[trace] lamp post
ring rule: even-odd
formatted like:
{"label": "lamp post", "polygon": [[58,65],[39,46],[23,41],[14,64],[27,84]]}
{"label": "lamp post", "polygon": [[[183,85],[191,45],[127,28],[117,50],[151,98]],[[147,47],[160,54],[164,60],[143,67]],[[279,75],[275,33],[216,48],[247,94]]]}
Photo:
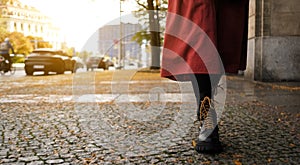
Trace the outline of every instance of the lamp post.
{"label": "lamp post", "polygon": [[124,1],[125,0],[120,0],[120,22],[119,20],[120,24],[119,29],[120,30],[119,34],[120,32],[119,47],[119,62],[120,68],[123,68],[124,66],[124,62],[123,47],[122,43],[123,33],[122,20],[121,16],[122,18],[122,11],[123,13],[122,8],[122,4]]}

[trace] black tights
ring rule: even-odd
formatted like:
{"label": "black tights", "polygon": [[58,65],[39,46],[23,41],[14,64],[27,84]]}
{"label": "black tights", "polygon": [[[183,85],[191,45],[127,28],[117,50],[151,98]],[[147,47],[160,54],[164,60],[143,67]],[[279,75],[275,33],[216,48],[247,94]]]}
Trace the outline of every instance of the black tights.
{"label": "black tights", "polygon": [[212,89],[218,85],[220,79],[220,75],[215,74],[211,75],[207,74],[196,74],[193,76],[191,76],[191,80],[193,87],[195,96],[197,101],[197,105],[200,106],[202,100],[206,97],[212,98]]}

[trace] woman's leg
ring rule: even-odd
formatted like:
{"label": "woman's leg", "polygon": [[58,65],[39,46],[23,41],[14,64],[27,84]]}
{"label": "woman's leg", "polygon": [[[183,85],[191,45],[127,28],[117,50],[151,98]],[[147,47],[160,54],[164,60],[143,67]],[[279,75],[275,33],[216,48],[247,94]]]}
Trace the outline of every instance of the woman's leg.
{"label": "woman's leg", "polygon": [[198,108],[197,113],[197,117],[199,121],[200,119],[200,113],[199,109],[201,104],[201,101],[206,97],[212,98],[211,97],[211,88],[212,90],[209,74],[198,74],[193,78],[192,83],[194,92],[197,102]]}
{"label": "woman's leg", "polygon": [[199,136],[197,140],[197,144],[195,146],[196,151],[200,153],[212,153],[221,152],[222,148],[219,138],[217,120],[217,115],[214,109],[212,100],[214,90],[217,86],[220,79],[220,75],[198,74],[192,79],[192,83],[198,107],[197,112],[197,118],[201,121],[201,126]]}

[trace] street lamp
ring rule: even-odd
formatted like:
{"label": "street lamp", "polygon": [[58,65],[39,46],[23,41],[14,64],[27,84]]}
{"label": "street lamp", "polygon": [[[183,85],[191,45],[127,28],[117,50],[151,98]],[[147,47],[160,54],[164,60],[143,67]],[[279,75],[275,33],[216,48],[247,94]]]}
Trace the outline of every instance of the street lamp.
{"label": "street lamp", "polygon": [[119,28],[120,32],[119,47],[119,62],[120,68],[123,68],[124,66],[124,62],[123,47],[122,43],[123,33],[122,20],[121,16],[122,18],[122,11],[123,13],[122,8],[122,3],[126,0],[120,0],[120,22],[119,20],[120,24]]}

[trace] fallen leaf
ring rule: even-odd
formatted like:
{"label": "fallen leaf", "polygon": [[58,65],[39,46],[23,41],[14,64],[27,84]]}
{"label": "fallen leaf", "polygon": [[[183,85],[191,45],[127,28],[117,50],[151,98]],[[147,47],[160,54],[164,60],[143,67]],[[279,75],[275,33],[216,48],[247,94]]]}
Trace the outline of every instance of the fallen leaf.
{"label": "fallen leaf", "polygon": [[242,165],[242,163],[238,160],[234,160],[234,164],[237,165]]}
{"label": "fallen leaf", "polygon": [[197,144],[193,139],[192,144],[193,145],[191,146],[196,147],[196,143]]}
{"label": "fallen leaf", "polygon": [[188,159],[189,160],[187,160],[189,164],[190,162],[190,164],[194,162],[192,159]]}
{"label": "fallen leaf", "polygon": [[295,144],[291,143],[290,142],[290,147],[292,147],[292,148],[296,146]]}
{"label": "fallen leaf", "polygon": [[272,159],[270,157],[268,160],[268,163],[271,163],[272,161]]}
{"label": "fallen leaf", "polygon": [[209,161],[205,161],[205,162],[200,163],[202,164],[211,164],[211,162]]}
{"label": "fallen leaf", "polygon": [[52,152],[56,155],[59,153],[57,152],[59,151],[55,150]]}

